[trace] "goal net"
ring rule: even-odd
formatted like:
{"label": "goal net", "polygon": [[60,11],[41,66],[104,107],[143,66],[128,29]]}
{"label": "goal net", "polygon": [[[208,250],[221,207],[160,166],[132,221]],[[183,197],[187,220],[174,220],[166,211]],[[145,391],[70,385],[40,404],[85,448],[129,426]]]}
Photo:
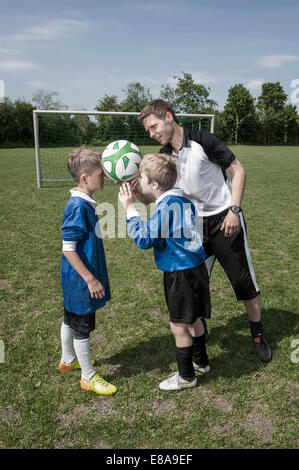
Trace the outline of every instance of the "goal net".
{"label": "goal net", "polygon": [[[68,155],[77,147],[85,145],[101,154],[108,144],[116,140],[129,140],[138,146],[142,154],[158,152],[161,147],[158,143],[151,139],[141,123],[137,119],[139,112],[107,112],[36,110],[33,111],[34,121],[35,151],[36,159],[37,185],[40,189],[44,185],[56,185],[60,182],[73,181],[67,170],[67,163]],[[180,124],[186,127],[214,132],[214,114],[177,114]]]}

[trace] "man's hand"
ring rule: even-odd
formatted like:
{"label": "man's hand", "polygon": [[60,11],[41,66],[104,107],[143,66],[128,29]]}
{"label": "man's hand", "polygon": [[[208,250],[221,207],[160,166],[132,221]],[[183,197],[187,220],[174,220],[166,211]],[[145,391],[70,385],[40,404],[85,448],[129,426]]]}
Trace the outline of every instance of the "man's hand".
{"label": "man's hand", "polygon": [[123,183],[120,187],[119,196],[118,196],[121,203],[125,209],[126,211],[130,208],[135,208],[135,198],[132,191],[131,186],[129,183]]}
{"label": "man's hand", "polygon": [[240,230],[240,221],[239,214],[233,213],[233,212],[229,210],[226,217],[225,218],[220,229],[222,232],[224,229],[224,236],[226,237],[230,237],[232,236]]}
{"label": "man's hand", "polygon": [[104,297],[105,295],[105,290],[103,286],[100,281],[99,281],[95,278],[94,278],[87,281],[87,285],[90,293],[90,296],[93,298],[100,299]]}

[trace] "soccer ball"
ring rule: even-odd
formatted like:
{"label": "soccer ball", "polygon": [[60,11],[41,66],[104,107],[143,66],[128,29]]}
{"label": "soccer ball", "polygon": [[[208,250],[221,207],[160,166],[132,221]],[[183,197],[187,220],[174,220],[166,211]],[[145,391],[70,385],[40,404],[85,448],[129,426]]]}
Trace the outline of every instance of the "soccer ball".
{"label": "soccer ball", "polygon": [[129,181],[135,177],[138,172],[139,164],[142,157],[141,153],[138,147],[131,142],[124,140],[119,140],[111,143],[104,149],[102,156],[102,165],[105,173],[109,178],[119,182]]}

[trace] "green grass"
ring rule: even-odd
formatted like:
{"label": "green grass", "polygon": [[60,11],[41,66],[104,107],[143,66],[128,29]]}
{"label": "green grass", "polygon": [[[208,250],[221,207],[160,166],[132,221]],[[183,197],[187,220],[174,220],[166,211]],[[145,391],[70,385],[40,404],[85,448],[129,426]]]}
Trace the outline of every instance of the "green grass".
{"label": "green grass", "polygon": [[[291,362],[291,340],[299,338],[296,263],[298,258],[296,214],[298,210],[298,148],[237,146],[233,150],[247,169],[247,184],[243,205],[247,224],[249,243],[258,282],[262,292],[263,319],[267,337],[273,349],[273,361],[266,365],[257,358],[250,339],[248,319],[241,303],[236,302],[232,290],[219,265],[215,264],[211,282],[212,318],[209,322],[211,337],[208,343],[211,371],[206,377],[199,377],[197,388],[178,392],[163,392],[158,389],[159,381],[176,369],[174,351],[163,294],[162,273],[155,268],[152,251],[140,252],[130,239],[104,239],[113,299],[97,315],[97,326],[91,337],[92,354],[104,376],[118,386],[118,393],[112,397],[102,397],[82,392],[79,387],[80,371],[61,376],[57,370],[60,354],[60,327],[63,316],[59,274],[61,251],[61,220],[71,184],[36,189],[34,150],[13,149],[0,151],[2,183],[1,196],[1,231],[0,288],[1,309],[0,338],[5,344],[5,362],[0,365],[0,448],[169,448],[293,448],[297,446],[296,423],[298,417],[296,404],[298,365]],[[118,187],[110,182],[101,193],[96,193],[96,200],[116,203]]]}

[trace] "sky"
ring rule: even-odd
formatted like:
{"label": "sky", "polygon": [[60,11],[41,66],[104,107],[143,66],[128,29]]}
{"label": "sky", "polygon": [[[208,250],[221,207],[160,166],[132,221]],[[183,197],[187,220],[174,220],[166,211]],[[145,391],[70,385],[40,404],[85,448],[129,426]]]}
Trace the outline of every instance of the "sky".
{"label": "sky", "polygon": [[298,32],[299,0],[84,0],[53,0],[49,1],[33,0],[0,0],[0,91],[11,99],[24,98],[30,101],[33,93],[40,88],[58,92],[60,100],[72,110],[92,110],[105,95],[116,95],[122,100],[128,83],[137,81],[149,89],[154,98],[159,98],[161,86],[168,84],[175,87],[176,77],[182,76],[182,72],[191,73],[194,81],[210,88],[210,98],[217,102],[219,111],[224,108],[230,86],[241,83],[248,88],[254,97],[259,96],[263,82],[280,82],[288,96],[288,102],[294,102],[299,85],[299,36]]}

